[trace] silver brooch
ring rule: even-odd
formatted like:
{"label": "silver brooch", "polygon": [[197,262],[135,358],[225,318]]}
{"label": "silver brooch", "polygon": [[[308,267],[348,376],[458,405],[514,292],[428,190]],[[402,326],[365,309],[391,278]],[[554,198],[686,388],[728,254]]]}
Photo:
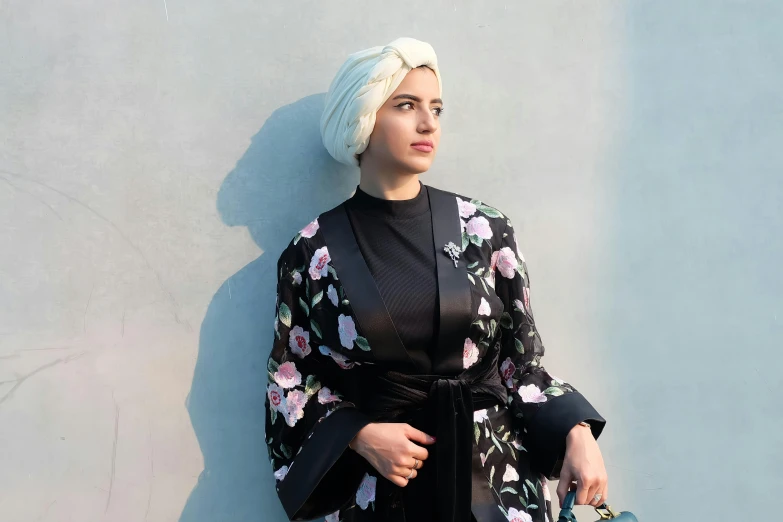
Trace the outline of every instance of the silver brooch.
{"label": "silver brooch", "polygon": [[461,251],[459,247],[456,246],[453,242],[449,242],[444,246],[444,250],[450,257],[454,262],[454,266],[457,267],[458,259]]}

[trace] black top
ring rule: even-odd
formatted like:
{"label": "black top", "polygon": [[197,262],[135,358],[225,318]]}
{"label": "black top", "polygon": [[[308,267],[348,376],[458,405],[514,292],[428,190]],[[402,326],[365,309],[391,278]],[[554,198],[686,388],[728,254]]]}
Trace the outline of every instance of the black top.
{"label": "black top", "polygon": [[423,373],[429,373],[431,369],[429,350],[434,347],[437,340],[439,313],[436,262],[429,199],[426,188],[420,181],[420,191],[414,198],[403,200],[389,200],[372,196],[357,187],[354,195],[346,201],[347,213],[360,250],[366,262],[403,344],[411,357]]}

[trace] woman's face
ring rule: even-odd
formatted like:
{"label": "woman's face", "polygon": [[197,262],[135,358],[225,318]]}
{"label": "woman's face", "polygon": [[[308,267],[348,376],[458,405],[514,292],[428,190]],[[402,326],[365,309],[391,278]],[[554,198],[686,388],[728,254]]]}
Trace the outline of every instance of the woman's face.
{"label": "woman's face", "polygon": [[[440,134],[439,116],[443,105],[439,95],[439,86],[435,73],[427,67],[419,67],[411,70],[376,114],[376,120],[368,146],[361,155],[361,165],[393,172],[416,174],[428,171],[438,149]],[[422,146],[418,149],[413,145],[423,141],[432,143],[430,148]]]}

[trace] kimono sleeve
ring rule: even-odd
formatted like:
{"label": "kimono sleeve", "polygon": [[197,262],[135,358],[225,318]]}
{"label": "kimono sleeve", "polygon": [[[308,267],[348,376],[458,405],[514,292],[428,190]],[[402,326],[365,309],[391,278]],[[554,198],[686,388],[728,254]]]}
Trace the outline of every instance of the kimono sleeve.
{"label": "kimono sleeve", "polygon": [[277,290],[274,339],[267,366],[268,380],[266,400],[266,442],[276,482],[276,492],[290,520],[311,520],[334,512],[350,500],[360,484],[367,465],[366,460],[348,447],[349,442],[370,420],[350,402],[345,400],[335,385],[337,366],[330,357],[322,354],[310,323],[307,284],[309,258],[302,238],[296,243],[292,240],[277,261]]}
{"label": "kimono sleeve", "polygon": [[504,317],[501,321],[501,350],[499,360],[499,372],[509,390],[509,407],[526,432],[524,436],[525,446],[529,453],[533,467],[550,478],[559,477],[566,446],[566,439],[570,430],[581,421],[589,422],[594,437],[598,438],[607,422],[584,397],[571,385],[552,375],[542,366],[541,361],[545,350],[535,324],[530,302],[530,283],[526,263],[517,243],[512,224],[507,220],[495,261],[495,292],[504,304]]}

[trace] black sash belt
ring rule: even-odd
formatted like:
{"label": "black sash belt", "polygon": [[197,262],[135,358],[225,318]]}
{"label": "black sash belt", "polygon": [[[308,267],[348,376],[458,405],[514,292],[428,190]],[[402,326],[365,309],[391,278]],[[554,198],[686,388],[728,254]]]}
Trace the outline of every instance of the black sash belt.
{"label": "black sash belt", "polygon": [[471,522],[471,515],[473,411],[498,404],[505,406],[508,393],[501,380],[495,359],[491,364],[481,364],[483,370],[477,366],[465,372],[461,378],[445,378],[439,375],[410,375],[394,371],[388,371],[376,377],[372,387],[379,391],[367,405],[370,413],[387,420],[392,420],[410,413],[412,409],[423,408],[436,419],[436,441],[434,448],[437,462],[435,500],[435,511],[438,522]]}

